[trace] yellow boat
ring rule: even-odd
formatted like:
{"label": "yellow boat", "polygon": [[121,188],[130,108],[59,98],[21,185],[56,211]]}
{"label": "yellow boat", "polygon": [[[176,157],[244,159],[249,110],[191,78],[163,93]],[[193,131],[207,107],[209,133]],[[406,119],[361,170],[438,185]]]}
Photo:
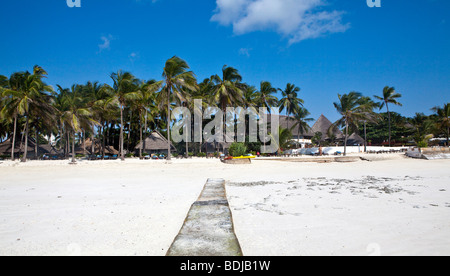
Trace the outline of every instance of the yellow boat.
{"label": "yellow boat", "polygon": [[242,156],[238,157],[233,157],[233,159],[243,159],[256,158],[256,156]]}

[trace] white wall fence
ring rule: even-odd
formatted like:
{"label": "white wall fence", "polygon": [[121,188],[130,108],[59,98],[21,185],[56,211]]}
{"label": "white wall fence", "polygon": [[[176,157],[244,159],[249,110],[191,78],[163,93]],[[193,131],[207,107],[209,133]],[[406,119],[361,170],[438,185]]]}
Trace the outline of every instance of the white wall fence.
{"label": "white wall fence", "polygon": [[[367,152],[372,153],[379,153],[398,152],[407,150],[410,147],[391,147],[371,146],[367,146]],[[292,149],[283,152],[287,154],[298,155],[314,155],[319,153],[319,147],[312,148]],[[333,155],[338,152],[343,153],[345,148],[342,146],[337,147],[322,147],[323,154]],[[347,146],[347,153],[364,153],[364,146]]]}

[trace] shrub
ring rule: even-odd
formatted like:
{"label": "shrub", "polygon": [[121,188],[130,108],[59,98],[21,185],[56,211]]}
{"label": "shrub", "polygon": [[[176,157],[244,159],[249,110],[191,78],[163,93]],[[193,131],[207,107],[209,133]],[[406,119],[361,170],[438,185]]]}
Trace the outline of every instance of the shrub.
{"label": "shrub", "polygon": [[246,154],[247,148],[245,144],[243,143],[239,143],[235,142],[230,146],[229,151],[230,155],[234,157],[237,157],[242,156]]}
{"label": "shrub", "polygon": [[428,145],[427,141],[423,141],[425,140],[417,142],[417,146],[420,148],[424,148],[428,147]]}

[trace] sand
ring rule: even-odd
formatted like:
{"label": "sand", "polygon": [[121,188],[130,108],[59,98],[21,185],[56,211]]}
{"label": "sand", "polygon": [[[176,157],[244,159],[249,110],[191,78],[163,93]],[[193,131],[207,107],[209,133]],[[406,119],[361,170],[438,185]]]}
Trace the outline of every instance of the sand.
{"label": "sand", "polygon": [[190,207],[200,194],[207,178],[224,178],[236,233],[244,255],[253,256],[344,255],[450,255],[450,160],[418,160],[392,154],[383,158],[379,154],[374,162],[362,161],[347,163],[315,163],[254,160],[251,165],[226,165],[215,159],[173,160],[171,164],[159,160],[95,161],[81,161],[76,165],[69,165],[67,161],[32,161],[25,163],[0,161],[0,255],[140,255],[161,256],[165,254],[182,226]]}

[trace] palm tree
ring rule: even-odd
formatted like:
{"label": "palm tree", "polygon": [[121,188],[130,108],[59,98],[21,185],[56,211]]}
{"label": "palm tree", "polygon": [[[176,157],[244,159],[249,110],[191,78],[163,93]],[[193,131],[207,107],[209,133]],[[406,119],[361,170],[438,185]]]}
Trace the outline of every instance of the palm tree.
{"label": "palm tree", "polygon": [[[29,124],[32,116],[48,119],[53,114],[53,110],[51,104],[51,95],[46,92],[52,92],[52,88],[44,83],[42,79],[46,77],[47,73],[42,67],[36,65],[33,68],[33,73],[25,72],[16,73],[11,76],[9,82],[9,88],[3,89],[2,96],[6,98],[9,104],[10,109],[9,114],[13,116],[14,120],[13,142],[15,139],[17,116],[24,116],[25,120],[25,124],[24,139],[25,139],[23,156],[21,161],[26,162],[28,147],[28,140]],[[12,157],[14,160],[14,145],[13,143],[12,153]]]}
{"label": "palm tree", "polygon": [[260,84],[260,89],[257,93],[257,99],[255,99],[259,107],[263,107],[267,108],[269,113],[271,113],[271,108],[277,106],[278,106],[278,100],[276,96],[274,95],[277,91],[277,89],[273,87],[272,86],[270,82],[266,81],[262,81]]}
{"label": "palm tree", "polygon": [[450,103],[447,103],[442,107],[437,106],[431,109],[431,110],[435,112],[437,116],[437,128],[445,133],[446,133],[447,142],[447,146],[450,146],[449,142],[450,130]]}
{"label": "palm tree", "polygon": [[[236,68],[230,67],[225,64],[222,68],[222,77],[215,75],[211,76],[212,88],[212,103],[217,105],[221,109],[223,116],[223,121],[225,125],[226,119],[226,108],[240,104],[244,104],[244,91],[245,87],[242,83],[242,77]],[[223,140],[226,141],[226,135],[224,130],[223,133]]]}
{"label": "palm tree", "polygon": [[222,69],[222,77],[215,75],[211,76],[211,80],[213,84],[212,91],[212,96],[213,100],[221,109],[224,115],[226,111],[226,107],[232,106],[239,103],[243,103],[243,90],[242,77],[239,73],[237,69],[224,65]]}
{"label": "palm tree", "polygon": [[86,98],[83,98],[81,94],[81,87],[77,85],[72,85],[71,91],[67,91],[64,93],[62,101],[63,101],[65,109],[61,115],[61,121],[65,124],[67,133],[71,132],[72,136],[72,163],[76,163],[75,158],[75,135],[83,129],[88,129],[94,124],[99,124],[91,118],[93,113],[87,108]]}
{"label": "palm tree", "polygon": [[[203,119],[202,112],[204,110],[211,106],[215,106],[214,100],[212,94],[214,83],[212,82],[212,78],[205,78],[199,85],[197,90],[192,93],[192,100],[202,100],[202,110],[199,110],[199,108],[194,105],[194,116],[201,116],[201,125],[205,125],[202,123],[207,119]],[[200,126],[201,132],[194,134],[194,137],[197,138],[196,142],[199,142],[199,151],[202,152],[203,142],[203,130]]]}
{"label": "palm tree", "polygon": [[279,126],[278,133],[279,137],[278,142],[276,138],[270,132],[269,136],[271,137],[272,141],[273,142],[277,143],[278,151],[281,150],[282,150],[290,146],[292,137],[292,134],[290,130]]}
{"label": "palm tree", "polygon": [[[136,101],[134,102],[133,107],[138,113],[139,115],[140,139],[139,157],[142,158],[142,150],[145,149],[145,139],[143,142],[143,127],[146,132],[147,126],[148,115],[150,114],[151,122],[154,118],[154,112],[156,108],[155,103],[155,96],[156,96],[155,92],[161,88],[162,81],[156,82],[155,80],[151,80],[146,82],[144,81],[141,82],[137,91],[139,95]],[[144,127],[141,122],[144,121]]]}
{"label": "palm tree", "polygon": [[293,128],[298,127],[297,139],[300,139],[300,135],[305,133],[306,132],[310,129],[310,127],[307,122],[310,122],[314,120],[313,118],[307,118],[310,114],[310,113],[306,108],[298,106],[294,111],[294,117],[295,121],[296,121],[292,127]]}
{"label": "palm tree", "polygon": [[339,102],[334,102],[334,105],[339,114],[342,116],[338,121],[333,124],[335,126],[345,126],[344,152],[344,156],[346,156],[346,149],[348,137],[348,130],[350,126],[357,128],[357,123],[366,117],[366,112],[365,107],[361,107],[360,103],[361,93],[355,92],[349,92],[351,93],[342,95],[338,94]]}
{"label": "palm tree", "polygon": [[166,61],[162,76],[163,78],[163,84],[162,93],[160,93],[160,104],[164,104],[164,99],[167,106],[167,134],[168,146],[167,144],[168,151],[167,156],[167,160],[171,161],[170,125],[171,119],[170,110],[170,106],[173,101],[171,96],[175,96],[176,99],[181,102],[187,101],[187,97],[189,97],[189,93],[188,90],[192,91],[196,91],[198,88],[195,75],[192,71],[188,71],[189,67],[187,63],[182,59],[176,56],[174,56]]}
{"label": "palm tree", "polygon": [[244,107],[249,108],[247,107],[251,107],[256,108],[258,104],[259,96],[259,92],[255,86],[247,85],[246,84],[243,90],[243,95]]}
{"label": "palm tree", "polygon": [[[105,110],[104,104],[108,96],[109,96],[104,88],[104,85],[102,85],[97,82],[90,82],[90,81],[85,84],[87,85],[82,86],[82,93],[85,98],[86,102],[86,106],[92,114],[92,119],[99,123],[103,121],[102,116]],[[91,154],[94,155],[95,153],[95,130],[94,123],[92,123],[91,128]]]}
{"label": "palm tree", "polygon": [[278,90],[282,93],[282,98],[279,102],[280,106],[280,113],[285,109],[286,109],[287,121],[287,126],[288,130],[289,128],[290,115],[293,114],[294,110],[300,106],[303,106],[304,102],[302,99],[298,98],[298,92],[300,92],[300,88],[295,86],[296,85],[288,83],[285,89],[283,90],[279,88]]}
{"label": "palm tree", "polygon": [[[260,90],[256,92],[255,105],[258,107],[267,108],[269,114],[270,112],[271,114],[271,108],[277,106],[278,106],[278,100],[276,96],[274,94],[276,93],[277,89],[273,87],[271,83],[267,81],[261,81],[260,84]],[[264,134],[263,132],[264,137],[267,136],[265,132],[266,128],[264,128]],[[266,149],[266,143],[264,143],[263,148],[264,146],[264,152]],[[265,114],[261,114],[259,115],[266,116],[266,114]]]}
{"label": "palm tree", "polygon": [[[11,88],[11,84],[9,79],[4,76],[0,76],[1,83],[0,90],[0,102],[3,107],[0,111],[0,119],[2,119],[6,122],[13,121],[13,136],[11,140],[12,144],[11,153],[11,160],[14,161],[15,159],[14,152],[15,146],[16,132],[18,115],[19,111],[18,108],[19,98],[15,94],[16,88]],[[4,135],[1,132],[0,135]]]}
{"label": "palm tree", "polygon": [[[6,121],[10,120],[11,116],[5,116],[1,114],[1,110],[4,108],[0,108],[0,142],[3,141],[3,137],[9,136],[8,133],[8,122]],[[5,107],[6,105],[6,97],[2,96],[3,92],[3,90],[7,88],[8,86],[8,78],[2,75],[0,75],[0,107]]]}
{"label": "palm tree", "polygon": [[7,77],[3,75],[0,75],[0,90],[4,88],[7,88],[9,81]]}
{"label": "palm tree", "polygon": [[125,160],[124,149],[124,109],[126,105],[127,101],[136,100],[140,95],[136,92],[137,88],[137,84],[138,80],[129,72],[123,72],[120,70],[116,73],[112,73],[111,78],[113,81],[113,87],[108,87],[112,93],[112,97],[108,100],[110,104],[117,104],[120,110],[120,157],[123,162]]}
{"label": "palm tree", "polygon": [[[67,159],[69,157],[70,149],[70,128],[68,125],[68,121],[65,121],[63,116],[64,112],[68,111],[69,109],[67,98],[67,94],[71,92],[69,88],[63,88],[59,85],[57,85],[58,89],[58,92],[55,97],[54,106],[56,110],[57,126],[60,139],[60,143],[64,143],[64,154]],[[71,87],[75,89],[75,86]]]}
{"label": "palm tree", "polygon": [[431,133],[433,129],[434,125],[432,120],[427,116],[423,113],[415,113],[415,117],[409,118],[409,122],[411,123],[412,127],[414,130],[414,132],[412,136],[413,139],[420,148],[429,146],[428,145],[428,140],[432,138],[433,136]]}
{"label": "palm tree", "polygon": [[380,111],[385,105],[387,110],[389,123],[389,148],[391,145],[391,118],[388,104],[393,104],[398,106],[402,106],[403,105],[396,100],[402,96],[402,95],[396,92],[394,87],[385,86],[382,93],[382,97],[380,97],[376,95],[374,97],[379,100],[381,101],[380,104]]}
{"label": "palm tree", "polygon": [[2,78],[2,92],[1,90],[0,98],[3,98],[3,107],[0,113],[0,117],[7,121],[13,121],[13,132],[11,154],[11,160],[14,161],[15,159],[14,153],[15,147],[16,135],[18,116],[23,116],[25,113],[25,109],[28,105],[26,103],[26,98],[22,92],[22,88],[25,82],[26,74],[25,72],[18,72],[11,75],[9,80],[6,77]]}
{"label": "palm tree", "polygon": [[380,116],[374,112],[374,108],[379,108],[379,104],[374,102],[370,97],[364,97],[364,96],[360,98],[359,103],[365,113],[365,115],[363,119],[364,133],[364,152],[368,151],[367,150],[367,135],[366,126],[367,122],[374,123],[376,123],[380,118]]}
{"label": "palm tree", "polygon": [[[99,133],[101,137],[101,150],[102,160],[105,156],[106,138],[107,129],[106,131],[108,121],[115,120],[117,114],[117,102],[114,97],[114,92],[109,85],[101,85],[98,89],[92,88],[90,90],[91,92],[90,101],[88,104],[95,120],[99,123]],[[95,148],[94,144],[92,146],[92,152]]]}

